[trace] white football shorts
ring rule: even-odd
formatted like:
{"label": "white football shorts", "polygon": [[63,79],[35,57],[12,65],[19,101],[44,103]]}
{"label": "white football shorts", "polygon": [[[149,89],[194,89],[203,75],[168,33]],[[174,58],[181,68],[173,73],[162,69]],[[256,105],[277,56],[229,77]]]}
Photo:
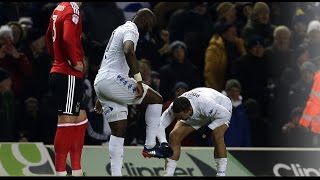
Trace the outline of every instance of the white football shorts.
{"label": "white football shorts", "polygon": [[149,87],[147,84],[142,83],[144,91],[143,96],[138,99],[135,98],[136,94],[136,80],[127,76],[120,74],[111,75],[109,74],[103,74],[104,77],[100,77],[95,80],[94,84],[94,88],[97,96],[103,108],[103,112],[108,121],[111,122],[120,120],[127,119],[128,111],[128,105],[137,104],[141,104],[141,103],[145,96]]}

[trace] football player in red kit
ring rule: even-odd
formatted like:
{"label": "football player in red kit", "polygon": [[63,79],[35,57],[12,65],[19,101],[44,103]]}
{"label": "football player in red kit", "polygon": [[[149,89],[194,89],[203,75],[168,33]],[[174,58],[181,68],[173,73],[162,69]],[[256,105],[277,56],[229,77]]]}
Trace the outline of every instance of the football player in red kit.
{"label": "football player in red kit", "polygon": [[54,60],[53,66],[50,72],[49,79],[49,84],[53,94],[55,103],[58,113],[58,123],[54,141],[55,161],[55,169],[58,176],[67,176],[66,165],[67,154],[70,153],[70,158],[72,170],[72,176],[82,176],[83,174],[81,167],[81,156],[84,142],[84,138],[88,120],[87,117],[84,104],[82,102],[84,92],[82,84],[83,84],[84,70],[84,55],[81,42],[82,25],[82,21],[79,10],[82,3],[80,2],[61,2],[54,10],[50,18],[50,22],[46,34],[46,42],[49,53],[53,56]]}

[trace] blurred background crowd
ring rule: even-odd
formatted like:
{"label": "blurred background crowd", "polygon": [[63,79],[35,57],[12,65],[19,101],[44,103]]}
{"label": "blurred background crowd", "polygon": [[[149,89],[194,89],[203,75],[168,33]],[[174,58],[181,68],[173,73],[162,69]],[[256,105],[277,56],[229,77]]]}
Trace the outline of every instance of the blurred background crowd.
{"label": "blurred background crowd", "polygon": [[[227,95],[232,100],[233,108],[231,123],[225,137],[226,145],[230,147],[320,147],[319,136],[298,125],[298,121],[301,116],[312,87],[314,74],[318,71],[320,59],[320,4],[316,2],[84,2],[80,8],[83,20],[83,29],[82,40],[85,53],[86,75],[84,83],[89,123],[86,136],[85,145],[99,145],[108,142],[110,131],[106,119],[93,111],[96,96],[93,87],[93,82],[112,31],[118,26],[131,20],[137,10],[146,7],[154,11],[159,21],[159,30],[155,38],[150,36],[140,37],[136,52],[144,82],[159,92],[164,98],[163,110],[165,110],[174,99],[185,91],[201,86],[213,88]],[[56,111],[52,106],[52,95],[48,88],[48,76],[53,60],[48,54],[45,41],[45,35],[51,14],[58,2],[0,2],[0,142],[42,142],[46,144],[53,144],[57,121]],[[141,106],[129,106],[128,129],[125,145],[144,145],[145,125],[144,114],[146,107]],[[212,144],[206,132],[200,129],[190,135],[182,142],[184,146],[207,146]],[[173,128],[174,122],[167,128],[168,132]]]}

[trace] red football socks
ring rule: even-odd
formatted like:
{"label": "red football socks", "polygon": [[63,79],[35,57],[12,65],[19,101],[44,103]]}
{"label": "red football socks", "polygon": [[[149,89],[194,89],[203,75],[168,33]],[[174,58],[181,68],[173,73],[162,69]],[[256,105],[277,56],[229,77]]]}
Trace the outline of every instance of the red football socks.
{"label": "red football socks", "polygon": [[73,133],[74,126],[58,126],[56,132],[54,142],[55,160],[55,165],[56,171],[66,171],[66,163],[67,155],[71,147],[72,139],[71,137]]}
{"label": "red football socks", "polygon": [[85,121],[82,121],[74,126],[74,132],[72,136],[73,138],[71,146],[70,155],[71,164],[72,170],[77,170],[81,169],[81,158],[84,141],[85,134],[87,126],[87,121],[83,124],[81,124]]}

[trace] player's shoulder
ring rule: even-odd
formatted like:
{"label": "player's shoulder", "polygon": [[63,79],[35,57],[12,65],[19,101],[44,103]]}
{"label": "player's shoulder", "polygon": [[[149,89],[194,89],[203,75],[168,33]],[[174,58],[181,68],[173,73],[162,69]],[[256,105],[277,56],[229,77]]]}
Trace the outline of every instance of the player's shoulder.
{"label": "player's shoulder", "polygon": [[79,6],[74,2],[61,2],[56,8],[55,10],[61,11],[66,14],[73,14],[80,15],[80,13]]}
{"label": "player's shoulder", "polygon": [[135,25],[136,24],[130,21],[127,21],[123,24],[122,29],[126,31],[127,30],[134,31],[138,31],[137,26]]}

